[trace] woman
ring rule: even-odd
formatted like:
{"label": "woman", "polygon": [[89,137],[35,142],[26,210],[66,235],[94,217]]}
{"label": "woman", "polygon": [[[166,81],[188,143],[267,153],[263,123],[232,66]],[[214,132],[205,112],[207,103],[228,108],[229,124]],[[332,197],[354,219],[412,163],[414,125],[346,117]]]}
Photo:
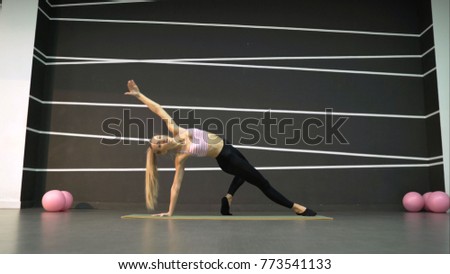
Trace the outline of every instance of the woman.
{"label": "woman", "polygon": [[157,103],[143,95],[134,81],[130,80],[128,83],[128,90],[125,95],[134,96],[147,106],[150,110],[161,118],[166,124],[173,137],[161,135],[154,136],[150,141],[150,145],[147,151],[146,178],[146,204],[148,209],[154,209],[158,194],[158,180],[155,154],[165,154],[169,151],[173,151],[176,153],[175,160],[175,175],[171,189],[169,211],[164,213],[156,214],[154,216],[172,216],[174,213],[178,197],[184,174],[185,163],[188,157],[193,156],[215,158],[222,170],[235,176],[225,197],[222,198],[221,211],[222,215],[231,215],[230,210],[230,205],[234,194],[239,187],[246,181],[257,187],[270,199],[278,204],[291,209],[298,215],[309,216],[315,216],[316,212],[301,205],[290,201],[272,187],[268,181],[251,165],[239,151],[230,144],[226,143],[217,135],[197,129],[186,129],[179,127],[163,108]]}

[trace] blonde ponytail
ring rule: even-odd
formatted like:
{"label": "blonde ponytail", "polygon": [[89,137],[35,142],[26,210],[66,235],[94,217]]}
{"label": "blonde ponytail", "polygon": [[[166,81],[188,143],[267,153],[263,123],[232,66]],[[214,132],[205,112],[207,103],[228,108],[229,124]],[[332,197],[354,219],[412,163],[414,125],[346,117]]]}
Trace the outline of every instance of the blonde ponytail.
{"label": "blonde ponytail", "polygon": [[146,180],[145,189],[146,205],[147,209],[152,209],[152,211],[157,203],[159,185],[158,178],[156,158],[155,154],[150,147],[147,149],[146,172]]}

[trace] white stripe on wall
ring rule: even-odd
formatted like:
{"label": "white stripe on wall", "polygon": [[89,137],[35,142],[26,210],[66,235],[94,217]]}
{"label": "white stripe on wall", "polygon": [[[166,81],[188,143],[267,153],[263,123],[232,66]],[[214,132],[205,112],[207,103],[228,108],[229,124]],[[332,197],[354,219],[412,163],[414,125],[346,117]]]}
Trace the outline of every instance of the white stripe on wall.
{"label": "white stripe on wall", "polygon": [[303,67],[278,66],[260,65],[221,63],[212,63],[213,60],[220,61],[234,61],[289,60],[303,60],[346,59],[389,59],[412,58],[422,58],[434,49],[433,47],[420,55],[380,55],[358,56],[311,56],[257,57],[241,57],[219,58],[189,58],[167,59],[131,59],[109,58],[78,57],[64,56],[48,56],[35,47],[35,51],[47,59],[58,60],[72,60],[70,61],[60,61],[52,62],[44,61],[36,55],[33,56],[43,64],[47,66],[70,65],[84,65],[107,64],[141,63],[158,64],[181,65],[206,66],[236,68],[259,69],[284,70],[299,71],[337,73],[375,75],[388,76],[411,77],[421,78],[426,76],[435,70],[435,67],[423,74],[401,73],[377,71],[350,70],[336,69],[327,69]]}
{"label": "white stripe on wall", "polygon": [[[356,157],[373,158],[396,159],[409,160],[428,161],[432,161],[437,160],[442,158],[442,155],[433,157],[421,157],[409,156],[389,155],[375,154],[359,153],[355,153],[332,151],[315,150],[297,149],[280,148],[272,147],[250,146],[234,145],[236,148],[258,150],[262,150],[280,152],[306,153],[315,154],[323,154],[332,155],[347,156]],[[29,131],[44,135],[50,135],[72,137],[76,137],[87,138],[116,140],[117,139],[121,140],[136,141],[145,142],[149,139],[134,138],[130,137],[119,137],[104,135],[85,134],[73,133],[62,132],[48,131],[43,131],[27,127]]]}
{"label": "white stripe on wall", "polygon": [[412,37],[416,38],[420,37],[424,32],[420,34],[398,33],[382,32],[362,31],[346,30],[326,29],[314,28],[286,27],[274,26],[247,25],[243,24],[226,24],[210,23],[188,22],[164,21],[155,21],[133,20],[98,19],[80,18],[63,18],[51,17],[40,8],[39,11],[45,15],[49,20],[56,21],[81,22],[104,23],[127,24],[138,24],[161,25],[189,26],[196,27],[208,27],[231,28],[260,29],[266,30],[287,31],[319,32],[330,33],[361,35],[395,36],[402,37]]}
{"label": "white stripe on wall", "polygon": [[160,59],[134,59],[112,58],[90,57],[59,56],[49,56],[42,52],[42,51],[35,47],[34,50],[47,59],[62,60],[89,61],[98,61],[123,63],[130,62],[153,62],[157,63],[162,62],[199,62],[222,61],[228,62],[229,61],[254,61],[287,60],[334,60],[357,59],[406,59],[415,58],[417,59],[422,58],[434,50],[434,46],[422,54],[418,55],[350,55],[332,56],[328,55],[326,56],[284,56],[242,57],[198,58],[182,58]]}
{"label": "white stripe on wall", "polygon": [[85,65],[106,64],[141,63],[161,64],[178,65],[203,66],[216,67],[238,68],[255,69],[284,70],[292,71],[315,72],[335,73],[354,74],[372,75],[406,77],[422,78],[435,71],[437,69],[433,68],[423,74],[399,73],[390,72],[372,71],[353,70],[331,69],[325,69],[302,67],[278,66],[251,65],[239,64],[215,63],[191,62],[163,61],[149,61],[133,60],[125,61],[127,60],[109,61],[81,61],[59,62],[45,62],[35,56],[35,58],[43,64],[49,66]]}
{"label": "white stripe on wall", "polygon": [[[326,115],[327,111],[313,111],[291,110],[269,109],[241,108],[217,107],[189,106],[161,105],[163,108],[168,109],[198,110],[211,111],[243,112],[255,113],[262,113],[269,112],[275,114],[285,114],[308,115]],[[87,102],[79,102],[47,101],[41,100],[31,95],[30,98],[42,104],[51,105],[85,106],[106,107],[140,108],[147,108],[147,106],[142,104],[129,104],[109,103]],[[389,114],[365,113],[341,112],[333,112],[333,115],[339,116],[360,117],[387,118],[412,119],[426,119],[438,114],[439,110],[426,115],[411,115]]]}
{"label": "white stripe on wall", "polygon": [[108,2],[91,2],[64,4],[53,4],[48,0],[46,0],[46,2],[50,7],[55,8],[75,7],[82,6],[87,6],[102,5],[121,4],[136,3],[151,2],[155,2],[155,0],[116,0]]}
{"label": "white stripe on wall", "polygon": [[435,71],[437,69],[433,68],[423,74],[399,73],[389,72],[371,71],[353,70],[331,69],[325,69],[302,67],[278,66],[251,65],[239,64],[215,63],[191,62],[163,61],[147,61],[133,60],[127,61],[123,60],[113,61],[81,61],[59,62],[45,62],[35,56],[35,58],[43,64],[48,66],[77,65],[84,65],[107,64],[140,63],[162,64],[177,65],[203,66],[216,67],[238,68],[255,69],[284,70],[293,71],[316,72],[336,73],[353,74],[373,75],[405,77],[422,78]]}
{"label": "white stripe on wall", "polygon": [[433,157],[423,157],[405,156],[391,155],[375,154],[359,153],[341,152],[333,151],[313,150],[299,149],[279,148],[267,147],[253,146],[233,145],[237,148],[255,150],[263,150],[270,151],[285,152],[302,153],[321,154],[356,157],[373,158],[396,159],[408,160],[429,161],[437,160],[442,158],[442,155]]}
{"label": "white stripe on wall", "polygon": [[[369,165],[333,165],[311,166],[278,166],[256,167],[257,170],[312,170],[335,169],[374,169],[397,168],[424,168],[441,165],[444,163],[442,162],[435,162],[437,163],[425,164],[403,164]],[[33,172],[145,172],[145,168],[34,168],[24,167],[23,170]],[[185,168],[185,171],[221,171],[220,167],[192,167],[190,168]],[[158,171],[165,172],[174,172],[176,168],[158,168]]]}

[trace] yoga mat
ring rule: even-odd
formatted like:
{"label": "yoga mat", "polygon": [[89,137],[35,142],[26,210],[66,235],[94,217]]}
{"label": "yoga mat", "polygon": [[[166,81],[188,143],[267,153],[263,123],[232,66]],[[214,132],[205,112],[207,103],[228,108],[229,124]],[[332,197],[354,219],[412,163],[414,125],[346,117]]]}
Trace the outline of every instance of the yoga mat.
{"label": "yoga mat", "polygon": [[150,214],[131,214],[122,216],[121,218],[126,219],[143,219],[166,220],[215,220],[246,221],[296,221],[319,220],[333,220],[333,218],[319,215],[310,217],[293,215],[289,216],[238,216],[234,215],[230,216],[225,216],[203,215],[177,215],[169,217],[165,217],[153,216]]}

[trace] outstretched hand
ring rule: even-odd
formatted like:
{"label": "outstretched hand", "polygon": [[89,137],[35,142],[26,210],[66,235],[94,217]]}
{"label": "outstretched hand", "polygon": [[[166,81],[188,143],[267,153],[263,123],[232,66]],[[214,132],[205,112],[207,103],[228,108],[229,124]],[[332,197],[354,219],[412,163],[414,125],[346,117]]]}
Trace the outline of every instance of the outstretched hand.
{"label": "outstretched hand", "polygon": [[127,84],[128,88],[128,91],[123,94],[128,95],[134,96],[136,97],[140,95],[140,91],[138,86],[137,85],[134,81],[135,80],[129,80]]}

